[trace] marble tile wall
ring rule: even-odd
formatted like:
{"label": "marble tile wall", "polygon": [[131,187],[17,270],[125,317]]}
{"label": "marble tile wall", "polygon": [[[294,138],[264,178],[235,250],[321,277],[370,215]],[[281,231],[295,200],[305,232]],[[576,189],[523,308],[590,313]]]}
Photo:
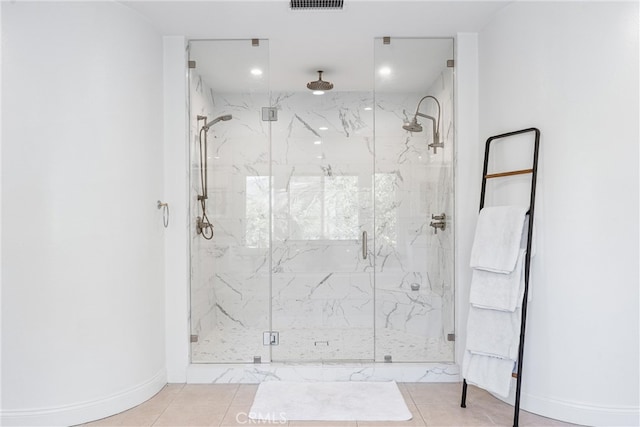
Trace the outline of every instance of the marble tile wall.
{"label": "marble tile wall", "polygon": [[[390,354],[394,361],[453,361],[453,344],[445,339],[453,330],[453,224],[447,220],[448,229],[435,234],[429,224],[432,214],[446,213],[452,219],[453,104],[452,77],[447,69],[427,92],[439,98],[442,105],[441,131],[446,145],[435,154],[427,149],[432,132],[409,134],[400,127],[413,114],[420,95],[376,95],[374,106],[373,93],[331,93],[318,97],[306,93],[242,94],[216,94],[192,79],[192,114],[233,115],[233,120],[216,124],[209,132],[209,191],[208,214],[215,227],[214,240],[205,241],[192,230],[191,332],[200,336],[192,351],[192,362],[249,362],[257,355],[264,361],[382,360]],[[192,144],[192,218],[201,213],[195,200],[199,187],[196,128]],[[279,346],[262,346],[262,332],[271,329],[281,332]],[[271,103],[278,111],[278,122],[262,122],[260,110]],[[367,258],[363,258],[362,232],[367,231]]]}
{"label": "marble tile wall", "polygon": [[[447,334],[454,332],[453,269],[453,144],[453,77],[450,69],[445,69],[431,87],[422,94],[401,95],[380,93],[376,95],[376,175],[380,181],[376,193],[376,361],[382,361],[385,355],[390,355],[394,361],[416,362],[421,361],[453,361],[453,342],[447,341]],[[425,131],[412,134],[401,129],[402,122],[411,120],[421,97],[428,94],[435,96],[441,104],[441,115],[440,131],[444,146],[435,152],[427,146],[434,141],[429,119],[419,119]],[[443,213],[447,216],[447,229],[436,232],[430,225],[432,214],[439,215]],[[421,113],[437,117],[436,103],[428,99],[421,105]],[[396,189],[395,201],[388,196]]]}
{"label": "marble tile wall", "polygon": [[[191,334],[199,337],[192,347],[192,362],[251,362],[254,356],[269,357],[269,347],[262,347],[262,331],[269,331],[269,267],[269,134],[268,123],[262,122],[259,114],[260,107],[269,103],[268,95],[257,93],[228,95],[213,92],[194,70],[190,75],[191,117],[206,115],[209,121],[221,115],[232,114],[232,120],[219,122],[208,130],[208,186],[207,215],[214,227],[214,238],[208,241],[196,233],[195,222],[197,216],[202,216],[202,208],[196,197],[201,193],[199,147],[199,128],[195,120],[191,120],[191,273]],[[253,330],[254,342],[237,342],[237,331]]]}
{"label": "marble tile wall", "polygon": [[[216,324],[216,313],[215,309],[216,303],[213,283],[206,279],[214,274],[211,263],[204,261],[212,254],[208,253],[207,248],[204,241],[195,235],[195,221],[191,221],[191,281],[192,285],[190,314],[192,322],[191,333],[200,336],[205,336],[213,331]],[[190,105],[191,115],[194,119],[190,124],[190,133],[191,173],[190,212],[192,217],[202,216],[201,208],[195,197],[202,192],[199,182],[198,136],[199,127],[202,123],[195,120],[196,115],[205,115],[212,118],[213,102],[211,90],[198,73],[193,71],[190,76]]]}
{"label": "marble tile wall", "polygon": [[322,96],[315,96],[307,91],[276,96],[274,104],[279,112],[281,122],[273,128],[274,222],[273,245],[273,308],[272,315],[273,329],[280,332],[280,345],[272,348],[272,359],[282,361],[338,359],[343,360],[371,359],[373,355],[373,317],[374,303],[372,257],[364,258],[362,254],[362,232],[367,231],[372,237],[373,223],[372,198],[373,180],[373,112],[364,108],[373,106],[372,93],[330,92]]}

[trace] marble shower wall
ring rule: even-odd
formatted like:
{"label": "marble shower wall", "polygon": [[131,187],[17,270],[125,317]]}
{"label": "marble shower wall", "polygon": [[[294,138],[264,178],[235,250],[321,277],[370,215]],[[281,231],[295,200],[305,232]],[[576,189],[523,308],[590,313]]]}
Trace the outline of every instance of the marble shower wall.
{"label": "marble shower wall", "polygon": [[[376,360],[381,361],[387,354],[395,361],[453,361],[454,354],[453,342],[448,341],[447,335],[454,333],[453,220],[453,164],[454,142],[453,111],[453,77],[451,69],[445,68],[430,88],[423,93],[405,95],[381,93],[376,94],[376,224]],[[435,96],[441,104],[440,134],[445,146],[435,152],[427,146],[434,141],[429,119],[420,119],[424,130],[418,133],[408,133],[400,127],[412,118],[419,100],[425,95]],[[430,225],[431,215],[446,215],[446,229],[436,232]],[[426,99],[419,111],[437,118],[437,107],[434,101]]]}
{"label": "marble shower wall", "polygon": [[199,175],[198,143],[199,127],[203,123],[194,121],[197,115],[205,115],[212,118],[213,102],[211,90],[198,73],[192,71],[190,75],[190,107],[191,115],[194,119],[190,124],[191,183],[190,200],[190,212],[192,217],[190,234],[191,238],[191,295],[190,316],[192,321],[191,326],[191,334],[203,336],[212,332],[216,323],[215,299],[213,283],[208,279],[213,273],[212,264],[205,261],[209,258],[208,248],[203,240],[195,235],[195,216],[202,216],[200,205],[195,197],[202,192]]}
{"label": "marble shower wall", "polygon": [[356,360],[373,358],[373,312],[374,308],[373,257],[364,258],[362,254],[362,232],[367,231],[372,238],[373,224],[372,199],[373,195],[373,97],[371,92],[329,92],[322,96],[315,96],[307,91],[274,96],[274,105],[279,111],[279,122],[273,128],[272,158],[274,181],[274,217],[272,282],[273,286],[273,329],[280,332],[280,345],[272,348],[272,360]]}
{"label": "marble shower wall", "polygon": [[[441,130],[446,146],[435,154],[427,149],[432,132],[409,134],[400,126],[412,114],[421,95],[376,94],[375,106],[372,92],[352,93],[331,92],[319,97],[303,92],[263,94],[213,94],[205,85],[192,80],[191,115],[206,114],[211,118],[232,113],[233,120],[216,124],[209,132],[209,188],[208,215],[214,226],[214,239],[208,242],[191,230],[192,244],[191,325],[200,342],[193,345],[192,362],[250,362],[257,355],[264,361],[355,360],[382,360],[390,354],[394,361],[453,361],[453,345],[445,339],[453,330],[453,224],[447,220],[447,230],[435,234],[429,224],[432,214],[444,213],[452,219],[453,97],[450,71],[446,70],[428,92],[440,99],[443,111]],[[199,189],[196,124],[192,123],[192,221],[202,213],[196,199]],[[262,346],[262,332],[272,329],[280,332],[279,346]],[[263,122],[260,108],[270,105],[278,110],[278,122]],[[368,258],[362,256],[362,231],[368,232]],[[433,113],[426,104],[422,112]]]}
{"label": "marble shower wall", "polygon": [[[191,117],[206,115],[209,120],[225,114],[232,114],[232,120],[219,122],[208,130],[208,186],[207,215],[214,228],[214,238],[208,241],[196,233],[195,218],[202,215],[202,207],[196,196],[201,193],[198,124],[191,119],[191,190],[190,194],[191,220],[191,334],[199,337],[192,347],[192,362],[249,362],[256,356],[269,360],[269,347],[262,347],[262,331],[269,330],[270,291],[269,264],[269,123],[261,121],[260,108],[268,105],[269,99],[266,93],[231,94],[215,93],[193,70],[190,75],[191,101]],[[253,331],[254,342],[237,342],[236,338],[249,330]]]}

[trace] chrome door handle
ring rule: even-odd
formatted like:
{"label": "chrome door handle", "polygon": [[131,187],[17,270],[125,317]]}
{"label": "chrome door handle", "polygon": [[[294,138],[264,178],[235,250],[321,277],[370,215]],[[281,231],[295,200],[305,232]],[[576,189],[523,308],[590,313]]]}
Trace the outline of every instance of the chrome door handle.
{"label": "chrome door handle", "polygon": [[368,250],[367,247],[367,233],[368,232],[364,231],[362,233],[362,253],[363,259],[366,259]]}

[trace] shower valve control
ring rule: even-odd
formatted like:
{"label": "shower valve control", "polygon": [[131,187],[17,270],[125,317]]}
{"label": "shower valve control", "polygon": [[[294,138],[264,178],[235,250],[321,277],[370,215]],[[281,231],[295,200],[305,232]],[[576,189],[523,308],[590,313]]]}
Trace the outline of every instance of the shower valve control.
{"label": "shower valve control", "polygon": [[446,217],[445,213],[440,214],[442,215],[433,215],[432,213],[432,219],[435,220],[430,222],[430,226],[434,228],[434,231],[436,235],[438,230],[439,229],[444,231],[446,228]]}

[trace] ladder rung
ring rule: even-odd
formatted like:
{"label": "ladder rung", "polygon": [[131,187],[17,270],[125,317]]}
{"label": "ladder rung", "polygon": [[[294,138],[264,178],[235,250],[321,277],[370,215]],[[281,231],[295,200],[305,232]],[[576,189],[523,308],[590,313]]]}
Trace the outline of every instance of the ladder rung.
{"label": "ladder rung", "polygon": [[499,177],[510,176],[515,175],[532,173],[534,169],[525,169],[523,170],[519,170],[511,171],[485,175],[485,179],[495,178]]}

